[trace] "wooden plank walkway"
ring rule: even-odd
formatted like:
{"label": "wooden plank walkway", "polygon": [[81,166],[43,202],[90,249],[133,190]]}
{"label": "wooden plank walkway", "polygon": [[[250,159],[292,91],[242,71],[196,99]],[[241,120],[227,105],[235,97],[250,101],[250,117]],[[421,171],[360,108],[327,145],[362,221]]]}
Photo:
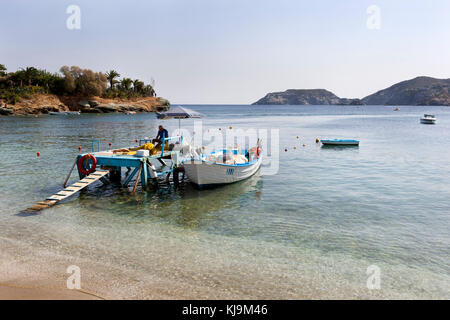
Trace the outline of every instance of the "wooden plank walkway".
{"label": "wooden plank walkway", "polygon": [[97,181],[109,173],[109,171],[105,170],[97,170],[74,184],[69,186],[55,194],[49,197],[45,200],[37,203],[23,211],[27,212],[40,211],[44,209],[48,208],[54,205],[60,201],[69,197],[91,184]]}

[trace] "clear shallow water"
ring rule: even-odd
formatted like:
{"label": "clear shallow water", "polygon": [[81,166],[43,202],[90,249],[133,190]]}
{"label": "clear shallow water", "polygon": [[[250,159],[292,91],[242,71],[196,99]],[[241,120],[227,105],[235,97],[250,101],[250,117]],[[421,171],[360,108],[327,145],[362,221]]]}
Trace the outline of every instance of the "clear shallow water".
{"label": "clear shallow water", "polygon": [[[113,288],[104,284],[114,275],[105,272],[97,282],[85,283],[91,290],[120,297],[149,297],[147,289],[155,287],[155,281],[168,281],[172,289],[166,296],[269,298],[336,297],[449,298],[450,208],[450,109],[442,107],[402,107],[400,112],[393,112],[391,107],[233,106],[195,106],[204,115],[203,128],[280,128],[280,167],[277,175],[258,175],[244,182],[212,190],[198,191],[189,185],[177,190],[165,188],[157,192],[143,192],[132,195],[126,190],[100,184],[73,198],[36,216],[17,215],[21,210],[58,190],[73,162],[79,145],[89,151],[92,138],[117,147],[132,145],[137,138],[155,135],[158,122],[152,114],[126,115],[84,115],[76,117],[40,117],[0,118],[0,236],[10,242],[48,252],[47,256],[64,256],[74,264],[81,263],[89,270],[96,263],[122,272]],[[322,148],[314,142],[316,138],[356,138],[362,141],[359,148]],[[366,288],[366,267],[374,264],[381,268],[381,290],[371,291]],[[437,114],[438,124],[434,126],[421,125],[418,120],[424,112]],[[178,121],[164,121],[170,132],[178,127]],[[185,120],[182,127],[192,129],[192,121]],[[19,251],[20,258],[36,261]],[[42,158],[35,158],[38,150]]]}

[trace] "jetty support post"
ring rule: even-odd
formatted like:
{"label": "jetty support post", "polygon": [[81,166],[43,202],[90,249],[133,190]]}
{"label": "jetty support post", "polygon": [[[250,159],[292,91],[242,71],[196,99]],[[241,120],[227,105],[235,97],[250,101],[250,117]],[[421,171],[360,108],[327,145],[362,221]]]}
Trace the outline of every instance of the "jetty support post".
{"label": "jetty support post", "polygon": [[73,164],[73,165],[68,174],[63,184],[63,188],[66,188],[67,183],[70,178],[71,175],[73,170],[77,164],[78,162],[78,158],[76,158],[74,163]]}
{"label": "jetty support post", "polygon": [[116,166],[108,168],[110,172],[109,176],[110,176],[111,181],[117,182],[120,183],[121,179],[121,167]]}
{"label": "jetty support post", "polygon": [[[80,180],[84,178],[86,176],[84,175],[80,172],[78,168],[77,168]],[[83,155],[78,155],[77,158],[76,162],[78,163],[82,156]]]}
{"label": "jetty support post", "polygon": [[125,187],[127,187],[130,182],[135,175],[136,175],[139,170],[140,167],[135,167],[135,168],[132,172],[127,178],[123,185]]}
{"label": "jetty support post", "polygon": [[142,167],[141,174],[141,185],[143,189],[146,189],[147,185],[148,174],[147,169],[147,165],[145,161],[144,160],[141,164],[141,169]]}
{"label": "jetty support post", "polygon": [[147,161],[148,171],[148,178],[151,179],[151,183],[156,189],[158,186],[158,178],[157,180],[158,174],[154,166],[151,162],[149,158]]}

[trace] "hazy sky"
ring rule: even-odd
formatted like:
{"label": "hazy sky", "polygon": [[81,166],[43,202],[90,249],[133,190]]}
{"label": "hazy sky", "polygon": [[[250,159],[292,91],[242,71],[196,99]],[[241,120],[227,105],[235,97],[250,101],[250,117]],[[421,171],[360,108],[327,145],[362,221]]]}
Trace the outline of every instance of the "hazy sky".
{"label": "hazy sky", "polygon": [[[144,0],[140,1],[86,0],[0,0],[0,62],[13,71],[20,67],[35,66],[55,72],[63,65],[76,65],[98,71],[116,70],[124,76],[141,79],[147,82],[154,78],[157,93],[175,103],[208,103],[227,104],[252,103],[271,91],[283,91],[290,88],[326,88],[341,97],[360,98],[399,81],[422,75],[444,78],[450,78],[450,0],[444,0],[338,0]],[[67,7],[72,4],[81,7],[81,30],[71,30],[66,27]],[[381,18],[380,29],[368,29],[366,8],[375,4],[380,8]]]}

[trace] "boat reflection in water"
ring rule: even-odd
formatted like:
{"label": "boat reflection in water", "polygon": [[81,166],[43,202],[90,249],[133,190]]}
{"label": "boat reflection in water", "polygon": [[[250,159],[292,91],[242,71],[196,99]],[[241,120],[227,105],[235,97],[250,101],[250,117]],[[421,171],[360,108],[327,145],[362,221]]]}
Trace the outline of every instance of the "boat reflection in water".
{"label": "boat reflection in water", "polygon": [[222,214],[222,210],[227,209],[242,210],[242,203],[248,203],[250,199],[260,200],[263,187],[260,170],[253,175],[247,179],[235,183],[207,189],[203,190],[199,190],[196,186],[190,183],[184,183],[184,188],[177,191],[180,197],[175,201],[171,201],[166,208],[171,214],[171,218],[176,220],[176,224],[196,229],[199,226],[204,223],[211,225],[211,220],[216,220],[221,218]]}
{"label": "boat reflection in water", "polygon": [[204,190],[200,190],[186,179],[176,188],[171,184],[166,184],[162,181],[157,189],[133,193],[127,188],[112,184],[89,188],[82,192],[76,200],[69,201],[67,205],[83,208],[89,215],[78,216],[79,220],[88,219],[84,222],[78,221],[88,225],[92,215],[102,215],[112,218],[112,216],[125,216],[130,219],[142,222],[151,221],[166,224],[173,224],[185,228],[195,230],[203,225],[214,226],[214,222],[223,217],[224,212],[242,210],[242,204],[253,200],[260,201],[263,187],[260,170],[247,179],[231,184]]}

